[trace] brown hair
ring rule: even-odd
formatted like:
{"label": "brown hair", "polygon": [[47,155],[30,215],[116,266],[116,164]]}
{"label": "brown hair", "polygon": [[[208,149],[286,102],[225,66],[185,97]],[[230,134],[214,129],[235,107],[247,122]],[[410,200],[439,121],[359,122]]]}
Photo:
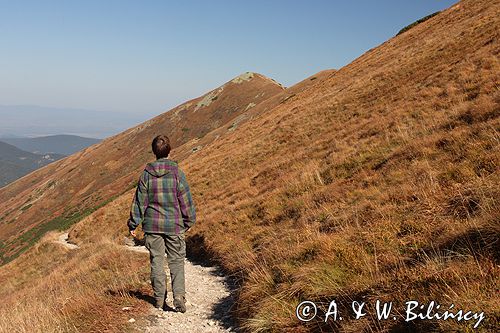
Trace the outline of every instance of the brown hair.
{"label": "brown hair", "polygon": [[169,138],[165,135],[158,135],[153,139],[152,144],[152,149],[154,154],[155,154],[157,159],[169,157],[168,156],[171,150],[170,142]]}

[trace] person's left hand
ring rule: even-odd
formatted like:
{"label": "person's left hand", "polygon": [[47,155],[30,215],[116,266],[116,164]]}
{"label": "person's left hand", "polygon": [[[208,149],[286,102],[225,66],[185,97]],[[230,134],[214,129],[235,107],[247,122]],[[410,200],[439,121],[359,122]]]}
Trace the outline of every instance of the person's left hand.
{"label": "person's left hand", "polygon": [[130,230],[130,235],[134,237],[135,239],[137,237],[136,230]]}

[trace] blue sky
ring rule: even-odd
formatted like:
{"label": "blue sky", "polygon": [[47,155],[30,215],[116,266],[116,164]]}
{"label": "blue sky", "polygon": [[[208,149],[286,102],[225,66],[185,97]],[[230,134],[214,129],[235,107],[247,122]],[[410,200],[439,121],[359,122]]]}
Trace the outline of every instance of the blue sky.
{"label": "blue sky", "polygon": [[303,1],[256,0],[250,1],[128,1],[124,0],[8,1],[0,0],[0,105],[32,105],[133,113],[148,118],[216,87],[245,71],[260,72],[288,86],[323,69],[342,67],[367,51],[395,35],[402,27],[426,15],[448,7],[457,1],[420,0],[416,1],[321,1],[317,0]]}

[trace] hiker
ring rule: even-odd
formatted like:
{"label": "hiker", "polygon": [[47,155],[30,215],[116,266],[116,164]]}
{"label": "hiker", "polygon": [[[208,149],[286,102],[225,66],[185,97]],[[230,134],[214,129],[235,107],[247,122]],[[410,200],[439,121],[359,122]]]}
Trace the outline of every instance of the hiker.
{"label": "hiker", "polygon": [[156,161],[147,164],[139,180],[133,201],[128,222],[130,234],[135,238],[137,226],[142,222],[142,228],[145,234],[145,245],[150,254],[151,274],[151,282],[154,294],[155,305],[156,309],[165,310],[166,294],[166,275],[164,267],[164,257],[166,252],[168,265],[170,270],[172,290],[174,297],[173,302],[175,310],[182,313],[186,312],[184,262],[186,253],[185,240],[185,232],[195,224],[195,207],[185,175],[176,162],[167,158],[171,150],[170,141],[166,135],[157,135],[152,142],[152,150],[156,157]]}

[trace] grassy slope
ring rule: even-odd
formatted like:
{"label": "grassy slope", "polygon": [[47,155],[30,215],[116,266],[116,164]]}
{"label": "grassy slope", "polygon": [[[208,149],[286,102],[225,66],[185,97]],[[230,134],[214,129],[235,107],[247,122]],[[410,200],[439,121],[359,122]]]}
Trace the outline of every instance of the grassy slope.
{"label": "grassy slope", "polygon": [[[150,143],[152,138],[161,133],[167,133],[173,145],[178,146],[187,143],[191,148],[210,131],[233,119],[246,113],[247,106],[251,103],[257,104],[273,95],[281,92],[283,88],[271,80],[259,74],[245,75],[245,81],[237,78],[206,94],[183,104],[146,122],[70,156],[38,170],[0,189],[0,224],[2,228],[0,237],[0,264],[11,260],[35,243],[46,231],[58,226],[64,229],[116,196],[121,194],[135,184],[137,177],[136,173],[142,169],[145,163],[151,159]],[[191,154],[193,150],[188,150],[185,155]]]}
{"label": "grassy slope", "polygon": [[[242,277],[238,311],[242,324],[251,331],[285,330],[300,331],[328,329],[332,322],[301,324],[294,318],[294,309],[301,299],[314,299],[325,307],[333,297],[345,305],[352,300],[393,300],[399,304],[412,298],[422,302],[435,300],[446,306],[453,302],[459,308],[486,311],[487,318],[480,328],[491,331],[499,323],[498,294],[498,210],[499,105],[498,76],[497,7],[484,2],[466,1],[370,51],[351,64],[260,114],[183,162],[194,192],[201,220],[189,238],[192,250],[202,247],[220,260],[224,267]],[[467,323],[423,321],[407,324],[402,321],[377,322],[372,313],[361,320],[344,320],[341,327],[347,331],[387,329],[409,331],[466,329]],[[73,236],[90,238],[89,224],[74,230]],[[116,212],[127,211],[130,197],[117,202]]]}
{"label": "grassy slope", "polygon": [[[336,298],[346,301],[357,297],[390,299],[400,302],[414,298],[424,301],[434,299],[444,304],[454,303],[462,308],[486,311],[488,318],[482,327],[490,330],[498,325],[498,243],[499,151],[498,30],[498,5],[485,1],[465,1],[367,53],[314,88],[304,91],[243,126],[239,130],[184,162],[199,206],[200,222],[192,239],[203,239],[206,246],[230,270],[240,272],[245,279],[239,298],[239,313],[249,330],[320,329],[322,323],[315,321],[305,327],[294,318],[294,308],[300,299],[326,300]],[[411,330],[452,329],[456,322],[419,322],[416,327],[399,321],[379,323],[369,316],[363,320],[343,322],[343,329],[355,331],[381,326]]]}
{"label": "grassy slope", "polygon": [[[200,216],[199,222],[189,239],[192,249],[203,246],[229,270],[241,276],[243,281],[237,310],[243,325],[252,330],[303,331],[324,329],[327,324],[314,321],[307,326],[294,319],[295,305],[303,298],[325,303],[333,298],[346,302],[352,299],[373,300],[377,298],[397,301],[434,299],[444,304],[455,303],[457,307],[486,311],[487,319],[480,328],[492,331],[498,324],[498,210],[499,103],[498,78],[498,6],[485,1],[465,1],[371,51],[344,68],[248,120],[182,162],[192,187]],[[73,314],[82,313],[86,303],[98,299],[94,305],[113,304],[113,295],[126,295],[137,290],[145,280],[144,268],[129,255],[119,255],[110,239],[120,241],[132,192],[128,192],[83,220],[71,231],[72,238],[83,245],[93,240],[95,257],[90,258],[90,249],[73,255],[85,267],[76,269],[72,281],[77,286],[96,284],[76,304]],[[43,286],[44,278],[30,276],[22,265],[33,265],[36,250],[53,260],[61,255],[45,241],[38,246],[0,270],[1,296],[9,295],[7,304],[15,304],[15,299],[38,292],[55,303],[65,299]],[[467,325],[450,322],[420,322],[414,327],[399,321],[384,323],[369,316],[360,321],[344,320],[342,328],[347,331],[391,329],[404,331],[466,329]],[[60,283],[53,284],[71,298],[77,293],[66,286],[72,275],[59,273],[42,261],[39,267]],[[18,314],[18,328],[31,316],[31,308],[6,306],[1,317],[8,318]],[[85,322],[65,312],[61,313],[56,306],[50,314],[60,314],[49,327]],[[73,266],[69,255],[61,266],[69,272]],[[19,275],[31,284],[15,285]],[[106,279],[104,267],[114,267]],[[184,154],[186,147],[177,150]]]}
{"label": "grassy slope", "polygon": [[[81,219],[71,230],[71,240],[83,247],[78,251],[68,251],[53,243],[56,234],[49,233],[23,255],[0,269],[0,297],[3,301],[0,310],[0,332],[48,332],[100,332],[104,330],[112,332],[134,331],[127,323],[128,318],[143,314],[148,308],[146,299],[151,293],[148,277],[148,269],[143,256],[133,253],[127,253],[115,245],[123,243],[123,238],[127,231],[124,223],[128,216],[128,209],[134,190],[130,189],[115,200],[108,198],[103,207],[92,207],[92,211],[75,215],[68,221],[60,218],[57,224],[73,223]],[[235,122],[231,121],[201,138],[187,143],[174,149],[172,153],[174,158],[181,160],[190,155],[194,146],[209,146],[215,140],[226,135],[230,135],[238,126],[267,110],[259,105],[244,112],[244,117]],[[277,95],[273,101],[267,101],[267,107],[275,106],[291,94],[307,88],[321,81],[330,72],[319,73],[316,80],[307,79]],[[133,305],[132,313],[119,311],[125,305]],[[259,94],[266,93],[265,86]]]}
{"label": "grassy slope", "polygon": [[[128,318],[141,316],[143,322],[148,308],[147,296],[151,294],[148,270],[144,255],[124,251],[116,244],[123,244],[123,238],[127,233],[125,222],[128,216],[128,209],[134,190],[118,186],[118,191],[126,193],[117,198],[111,195],[102,203],[83,212],[55,219],[54,225],[43,224],[32,229],[34,234],[40,235],[51,229],[66,228],[79,221],[71,230],[71,240],[80,245],[81,249],[69,252],[57,244],[53,244],[56,235],[50,232],[33,247],[29,247],[23,255],[0,268],[0,297],[2,301],[0,308],[0,332],[101,332],[105,330],[111,332],[135,331],[133,326],[127,323]],[[266,108],[254,107],[242,112],[237,120],[232,120],[200,138],[188,141],[183,145],[176,147],[172,153],[173,158],[182,160],[193,153],[192,148],[209,146],[219,138],[232,133],[237,127],[260,113],[265,112]],[[329,71],[320,74],[316,80],[307,79],[282,93],[267,84],[271,81],[257,82],[257,87],[241,87],[242,90],[233,90],[245,104],[231,107],[248,107],[242,96],[250,95],[254,98],[256,88],[260,89],[257,98],[261,98],[265,95],[271,96],[277,92],[280,97],[266,104],[270,107],[279,103],[289,94],[312,86],[321,80]],[[68,163],[68,167],[78,167],[83,156],[72,156],[74,163]],[[150,127],[161,126],[161,116],[149,122]],[[131,313],[120,310],[123,306],[133,306]],[[138,176],[138,172],[133,172],[129,176],[135,180]],[[124,132],[136,132],[145,126],[140,125],[137,129]],[[107,148],[94,146],[94,151]],[[28,232],[25,237],[29,238],[32,233]],[[53,185],[47,180],[49,187]]]}
{"label": "grassy slope", "polygon": [[[53,243],[56,234],[48,233],[33,247],[17,259],[0,268],[0,280],[2,284],[0,288],[0,332],[44,333],[49,332],[128,332],[132,329],[127,319],[143,315],[149,310],[143,297],[149,292],[148,283],[149,271],[144,262],[148,258],[143,255],[124,250],[117,245],[109,242],[85,245],[77,250],[67,250],[61,245]],[[121,311],[124,306],[132,307],[130,311]]]}

